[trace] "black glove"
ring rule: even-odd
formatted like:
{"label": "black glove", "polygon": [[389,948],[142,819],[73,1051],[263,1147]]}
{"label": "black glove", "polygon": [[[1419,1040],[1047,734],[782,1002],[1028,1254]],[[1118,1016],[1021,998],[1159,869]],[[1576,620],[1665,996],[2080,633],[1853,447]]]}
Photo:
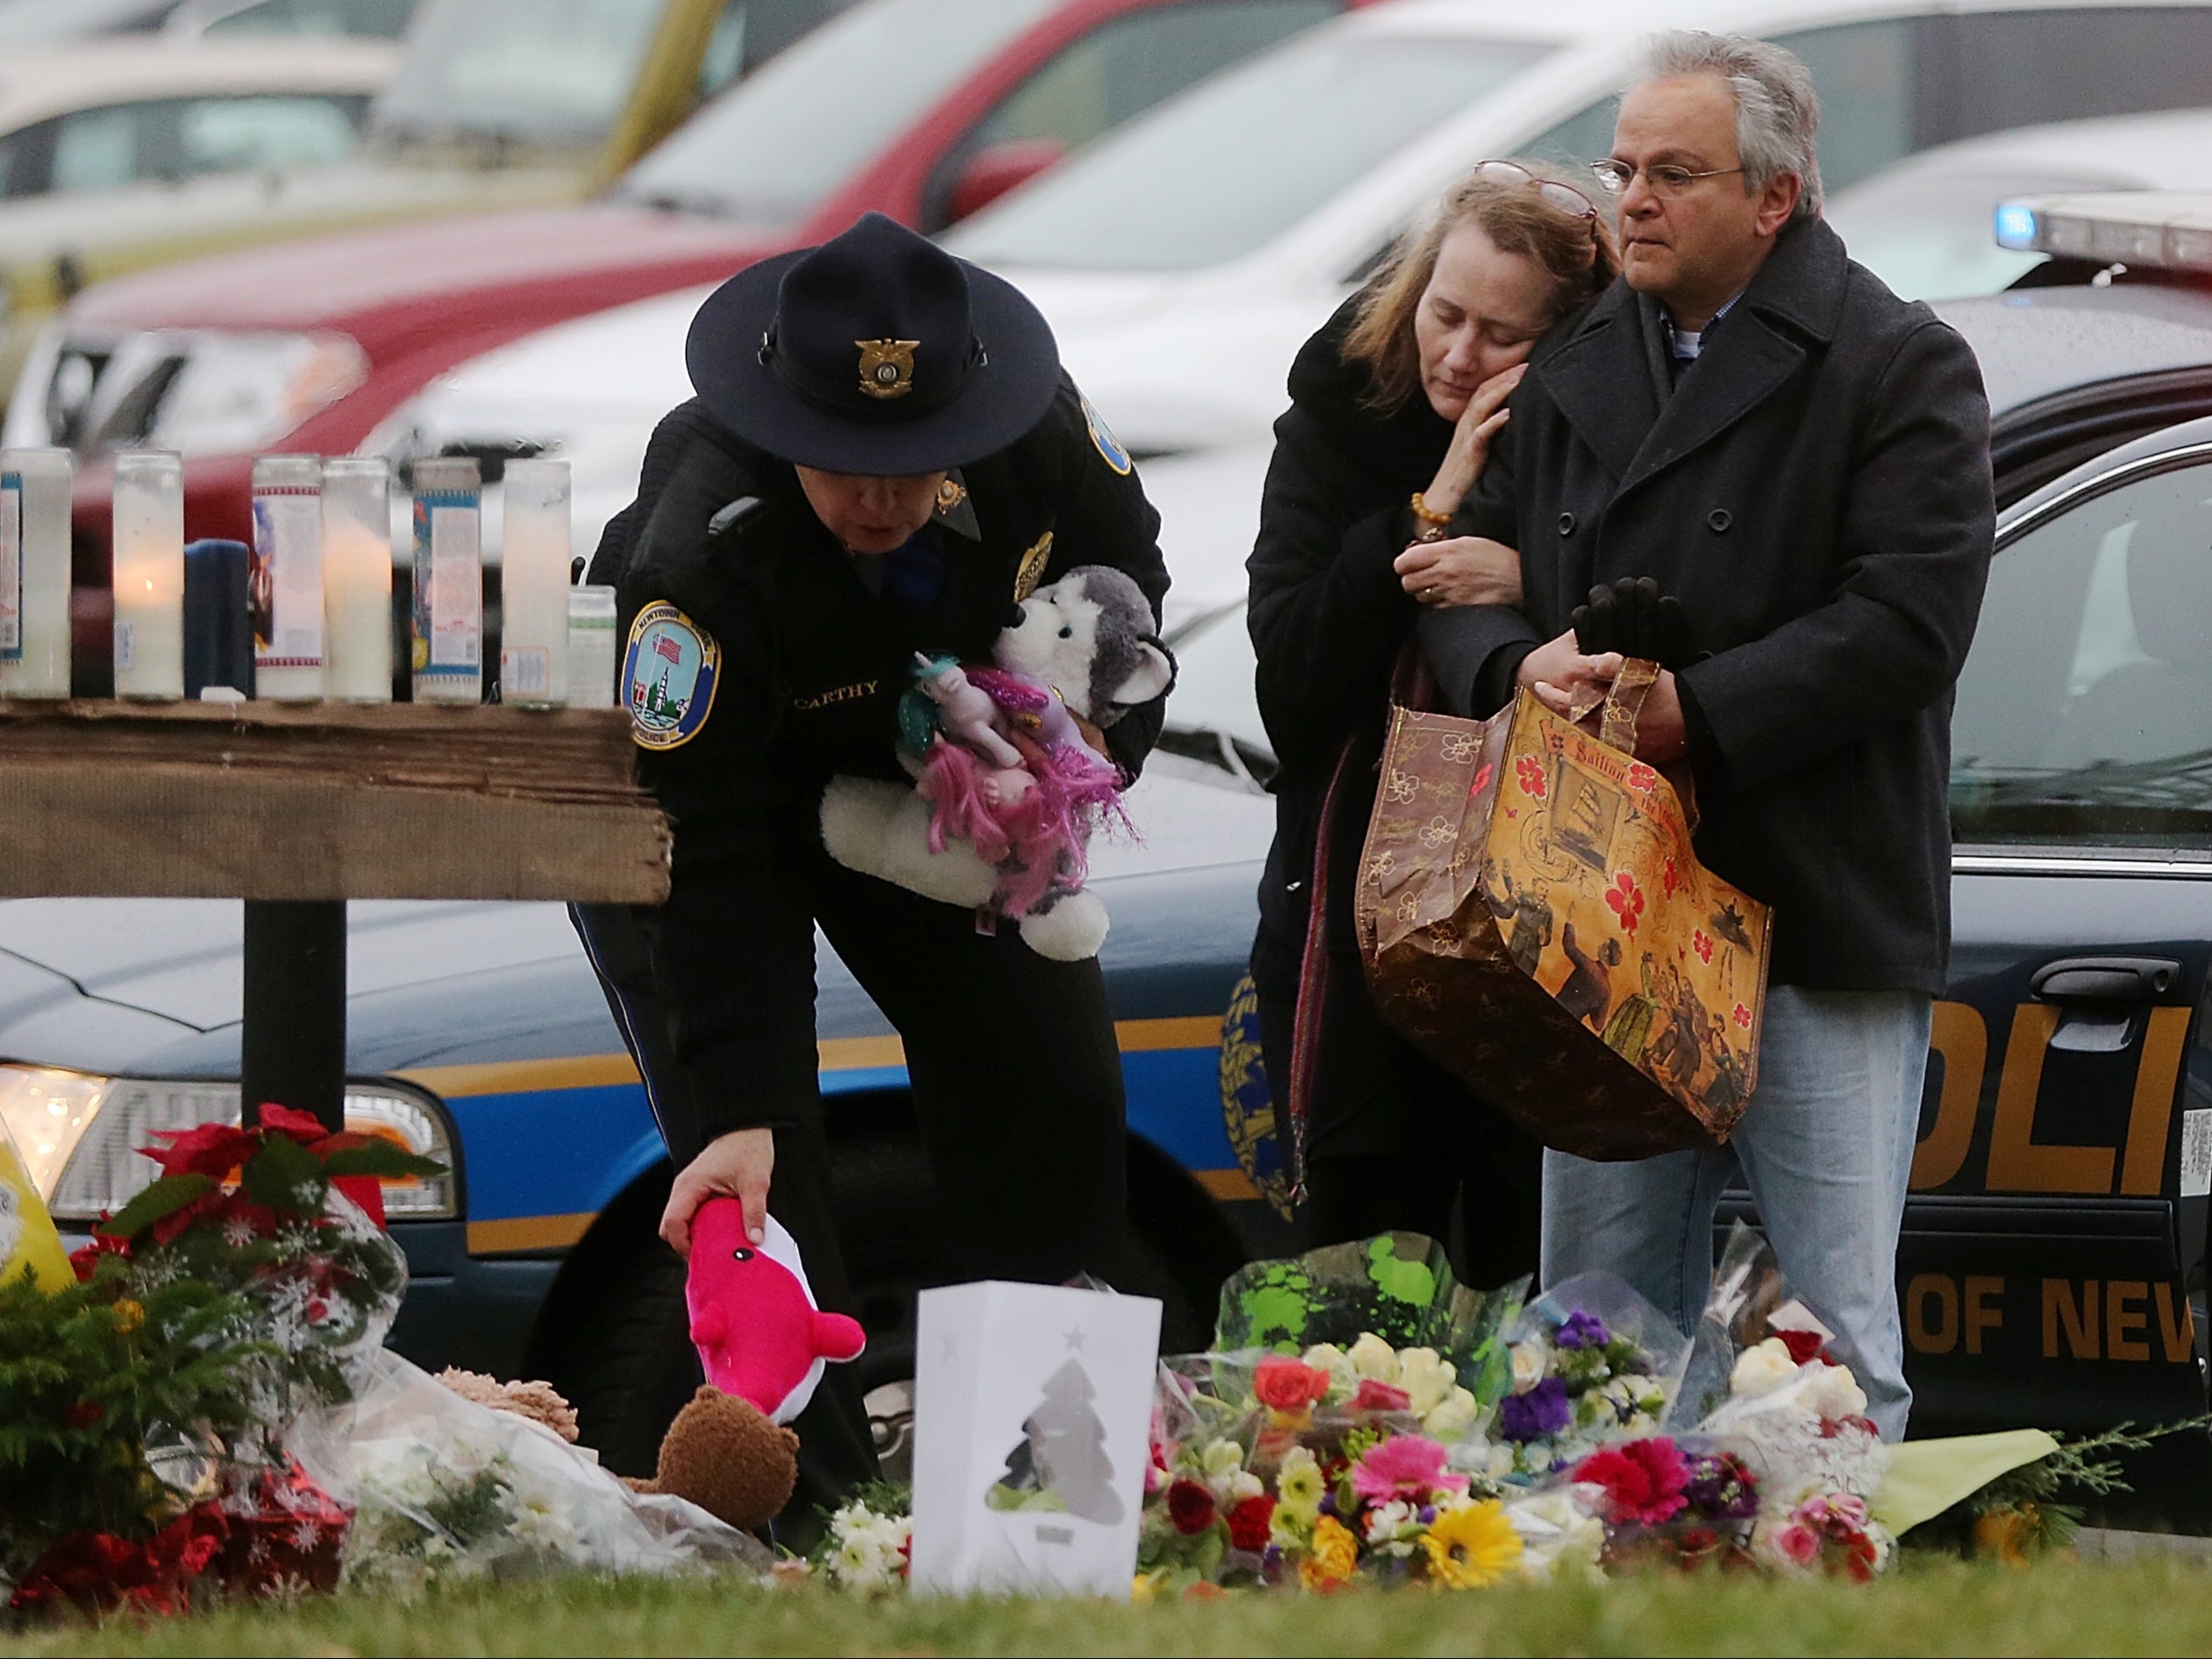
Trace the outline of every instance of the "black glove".
{"label": "black glove", "polygon": [[1576,608],[1570,618],[1580,651],[1591,656],[1615,651],[1625,656],[1655,660],[1663,667],[1674,670],[1689,665],[1694,655],[1686,611],[1674,597],[1661,594],[1654,578],[1625,578],[1591,588],[1587,604]]}

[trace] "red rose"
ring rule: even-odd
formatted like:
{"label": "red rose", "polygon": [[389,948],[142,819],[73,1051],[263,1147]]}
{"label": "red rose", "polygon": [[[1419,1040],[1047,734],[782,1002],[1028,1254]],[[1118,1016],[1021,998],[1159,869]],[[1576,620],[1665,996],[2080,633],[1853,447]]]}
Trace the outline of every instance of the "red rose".
{"label": "red rose", "polygon": [[1178,1532],[1187,1535],[1202,1532],[1212,1525],[1216,1518],[1216,1505],[1211,1493],[1203,1483],[1185,1478],[1179,1478],[1170,1485],[1165,1498],[1170,1519]]}
{"label": "red rose", "polygon": [[1371,1378],[1362,1378],[1351,1404],[1354,1410],[1370,1412],[1399,1412],[1410,1410],[1410,1396],[1407,1390]]}
{"label": "red rose", "polygon": [[1329,1389],[1328,1373],[1293,1358],[1272,1356],[1259,1361],[1254,1378],[1254,1392],[1259,1402],[1274,1411],[1287,1413],[1297,1412],[1320,1400]]}
{"label": "red rose", "polygon": [[1773,1332],[1785,1345],[1793,1362],[1801,1366],[1822,1356],[1822,1340],[1818,1333],[1806,1331],[1784,1330]]}
{"label": "red rose", "polygon": [[1271,1524],[1276,1500],[1265,1494],[1258,1494],[1242,1500],[1231,1509],[1228,1517],[1232,1546],[1238,1549],[1255,1553],[1265,1552],[1271,1540]]}

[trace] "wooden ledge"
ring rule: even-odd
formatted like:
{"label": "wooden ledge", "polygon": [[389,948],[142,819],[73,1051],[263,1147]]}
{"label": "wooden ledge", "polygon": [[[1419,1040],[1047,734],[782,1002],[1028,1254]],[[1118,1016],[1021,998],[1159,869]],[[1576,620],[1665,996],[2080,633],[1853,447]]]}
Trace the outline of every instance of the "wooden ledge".
{"label": "wooden ledge", "polygon": [[235,897],[263,899],[451,898],[659,903],[668,892],[670,831],[656,803],[634,781],[634,755],[625,711],[422,704],[140,703],[0,701],[0,896]]}

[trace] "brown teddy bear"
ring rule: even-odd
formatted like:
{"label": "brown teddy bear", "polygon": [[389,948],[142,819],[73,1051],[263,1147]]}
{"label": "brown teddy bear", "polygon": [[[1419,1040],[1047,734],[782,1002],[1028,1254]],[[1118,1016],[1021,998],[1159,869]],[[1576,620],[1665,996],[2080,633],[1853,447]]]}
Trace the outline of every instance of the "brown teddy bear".
{"label": "brown teddy bear", "polygon": [[[751,1533],[766,1526],[787,1504],[796,1486],[797,1435],[777,1425],[751,1404],[703,1384],[670,1425],[660,1449],[655,1476],[649,1480],[622,1476],[626,1485],[641,1493],[674,1495],[695,1504],[729,1526]],[[567,1400],[544,1380],[502,1382],[485,1374],[448,1368],[436,1380],[473,1403],[536,1421],[573,1445],[579,1438],[577,1414]]]}

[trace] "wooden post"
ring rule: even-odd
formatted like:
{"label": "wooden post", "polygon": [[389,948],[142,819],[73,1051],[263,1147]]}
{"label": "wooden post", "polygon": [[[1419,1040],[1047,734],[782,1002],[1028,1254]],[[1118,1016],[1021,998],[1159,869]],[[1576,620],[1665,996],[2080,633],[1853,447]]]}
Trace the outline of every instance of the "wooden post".
{"label": "wooden post", "polygon": [[245,905],[241,1050],[241,1113],[246,1127],[257,1125],[261,1103],[273,1102],[312,1114],[334,1133],[343,1128],[345,1073],[346,906],[343,901],[247,900]]}

